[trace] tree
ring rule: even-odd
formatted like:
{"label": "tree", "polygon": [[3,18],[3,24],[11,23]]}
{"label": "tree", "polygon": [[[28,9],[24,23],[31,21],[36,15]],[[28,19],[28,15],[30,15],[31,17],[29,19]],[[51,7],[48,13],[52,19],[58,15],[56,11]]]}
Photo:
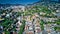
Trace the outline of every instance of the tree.
{"label": "tree", "polygon": [[25,26],[25,22],[27,21],[23,20],[22,23],[21,27],[20,25],[20,30],[18,34],[23,34]]}
{"label": "tree", "polygon": [[60,25],[60,20],[59,18],[56,22],[57,25]]}
{"label": "tree", "polygon": [[43,23],[44,24],[43,20],[40,20],[40,21],[41,30],[45,30],[44,29]]}

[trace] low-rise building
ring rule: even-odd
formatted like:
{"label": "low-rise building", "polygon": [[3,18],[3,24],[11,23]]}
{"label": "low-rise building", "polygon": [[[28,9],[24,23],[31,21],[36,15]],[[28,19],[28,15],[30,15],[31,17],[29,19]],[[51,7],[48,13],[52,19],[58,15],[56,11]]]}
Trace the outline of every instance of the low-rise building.
{"label": "low-rise building", "polygon": [[0,34],[4,33],[3,32],[3,26],[0,26]]}
{"label": "low-rise building", "polygon": [[26,34],[34,34],[34,32],[32,31],[28,31],[30,32],[26,32]]}

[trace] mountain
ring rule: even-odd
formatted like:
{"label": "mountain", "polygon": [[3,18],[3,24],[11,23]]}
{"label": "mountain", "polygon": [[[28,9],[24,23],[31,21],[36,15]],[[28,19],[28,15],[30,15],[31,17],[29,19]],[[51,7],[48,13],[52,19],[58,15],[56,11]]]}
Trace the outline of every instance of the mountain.
{"label": "mountain", "polygon": [[[33,5],[36,4],[34,5],[38,4],[42,5],[46,5],[53,4],[51,5],[58,3],[60,3],[60,0],[41,0],[39,1],[38,1],[32,4],[27,4],[29,7],[29,5]],[[4,8],[12,6],[18,6],[23,4],[0,4],[0,8],[3,7]],[[24,4],[23,6],[25,6]]]}

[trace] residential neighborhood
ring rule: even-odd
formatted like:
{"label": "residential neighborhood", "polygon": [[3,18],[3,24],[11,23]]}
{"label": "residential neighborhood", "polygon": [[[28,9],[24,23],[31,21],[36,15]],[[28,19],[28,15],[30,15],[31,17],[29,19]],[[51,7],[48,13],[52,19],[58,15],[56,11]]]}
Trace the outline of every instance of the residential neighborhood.
{"label": "residential neighborhood", "polygon": [[[0,34],[60,34],[60,3],[57,3],[57,2],[50,2],[50,1],[48,2],[48,1],[42,1],[41,2],[39,1],[39,2],[35,2],[36,3],[30,4],[31,5],[28,4],[24,6],[23,5],[20,5],[19,6],[18,5],[17,6],[15,5],[13,6],[12,5],[8,7],[5,7],[5,8],[3,7],[2,6],[0,7]],[[50,3],[49,3],[50,2]]]}

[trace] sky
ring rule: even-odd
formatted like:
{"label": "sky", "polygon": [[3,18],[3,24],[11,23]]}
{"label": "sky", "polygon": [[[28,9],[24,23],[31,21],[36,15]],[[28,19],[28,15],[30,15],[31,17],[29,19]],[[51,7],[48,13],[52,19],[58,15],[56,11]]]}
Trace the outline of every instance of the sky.
{"label": "sky", "polygon": [[38,1],[40,0],[0,0],[0,4],[31,4]]}

